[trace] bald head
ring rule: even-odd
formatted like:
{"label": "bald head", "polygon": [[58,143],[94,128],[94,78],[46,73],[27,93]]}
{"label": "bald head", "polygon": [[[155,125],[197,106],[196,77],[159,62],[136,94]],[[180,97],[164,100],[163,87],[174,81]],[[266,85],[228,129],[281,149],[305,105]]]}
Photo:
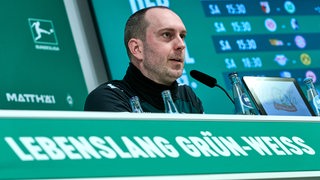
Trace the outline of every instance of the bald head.
{"label": "bald head", "polygon": [[[128,46],[128,43],[131,38],[135,38],[140,39],[145,42],[146,36],[146,30],[147,28],[153,20],[156,20],[153,18],[159,18],[154,12],[160,11],[163,10],[170,11],[170,13],[174,14],[176,14],[167,7],[163,6],[152,6],[154,7],[145,8],[138,11],[131,15],[128,19],[126,23],[124,35],[124,41],[127,52],[129,58],[132,56],[130,50]],[[177,15],[176,16],[179,18]]]}

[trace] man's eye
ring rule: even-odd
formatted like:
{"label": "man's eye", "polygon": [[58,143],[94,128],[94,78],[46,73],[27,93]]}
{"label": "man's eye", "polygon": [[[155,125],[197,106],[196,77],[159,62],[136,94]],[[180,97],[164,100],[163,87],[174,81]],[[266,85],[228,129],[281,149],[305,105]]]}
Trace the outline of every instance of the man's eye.
{"label": "man's eye", "polygon": [[170,38],[171,36],[171,34],[167,32],[165,33],[164,33],[161,35],[165,38]]}
{"label": "man's eye", "polygon": [[180,37],[181,39],[185,39],[186,38],[186,34],[181,34]]}

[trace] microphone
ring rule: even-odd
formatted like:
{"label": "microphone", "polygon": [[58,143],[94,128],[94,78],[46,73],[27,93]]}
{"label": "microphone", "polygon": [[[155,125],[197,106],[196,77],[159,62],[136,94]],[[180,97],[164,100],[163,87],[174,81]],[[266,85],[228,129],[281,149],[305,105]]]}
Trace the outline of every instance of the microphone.
{"label": "microphone", "polygon": [[191,70],[190,74],[193,78],[210,87],[211,88],[215,87],[217,83],[217,80],[214,78],[206,74],[196,70]]}
{"label": "microphone", "polygon": [[225,89],[218,84],[217,85],[217,80],[214,78],[206,74],[196,70],[191,70],[190,74],[193,78],[206,85],[210,87],[210,88],[217,87],[221,89],[227,96],[231,101],[234,105],[234,101]]}

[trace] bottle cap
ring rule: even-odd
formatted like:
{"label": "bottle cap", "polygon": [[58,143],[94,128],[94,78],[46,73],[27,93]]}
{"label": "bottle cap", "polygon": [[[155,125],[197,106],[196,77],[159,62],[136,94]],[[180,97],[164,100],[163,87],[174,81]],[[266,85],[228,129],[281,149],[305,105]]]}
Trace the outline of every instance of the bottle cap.
{"label": "bottle cap", "polygon": [[308,78],[305,78],[303,82],[307,84],[308,83],[314,82],[312,81],[314,80],[310,77],[306,77]]}

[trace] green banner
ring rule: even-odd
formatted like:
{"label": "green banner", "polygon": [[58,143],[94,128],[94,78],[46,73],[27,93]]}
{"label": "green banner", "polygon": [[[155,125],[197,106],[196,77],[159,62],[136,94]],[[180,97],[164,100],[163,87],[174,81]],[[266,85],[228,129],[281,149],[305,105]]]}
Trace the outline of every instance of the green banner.
{"label": "green banner", "polygon": [[143,115],[120,113],[111,114],[105,113],[99,114],[99,118],[91,118],[85,112],[74,118],[69,116],[63,117],[4,117],[0,119],[0,179],[33,178],[68,178],[91,177],[123,177],[146,176],[181,175],[248,173],[320,171],[320,140],[319,135],[320,123],[315,121],[295,121],[289,122],[289,117],[271,119],[258,117],[250,121],[244,116],[237,116],[231,120],[229,116],[216,116],[198,115],[191,119],[188,115],[175,116],[157,115]]}
{"label": "green banner", "polygon": [[0,30],[0,73],[0,109],[40,110],[83,110],[83,104],[88,93],[81,67],[77,51],[63,0],[13,0],[9,1],[1,1],[0,19],[2,26]]}

